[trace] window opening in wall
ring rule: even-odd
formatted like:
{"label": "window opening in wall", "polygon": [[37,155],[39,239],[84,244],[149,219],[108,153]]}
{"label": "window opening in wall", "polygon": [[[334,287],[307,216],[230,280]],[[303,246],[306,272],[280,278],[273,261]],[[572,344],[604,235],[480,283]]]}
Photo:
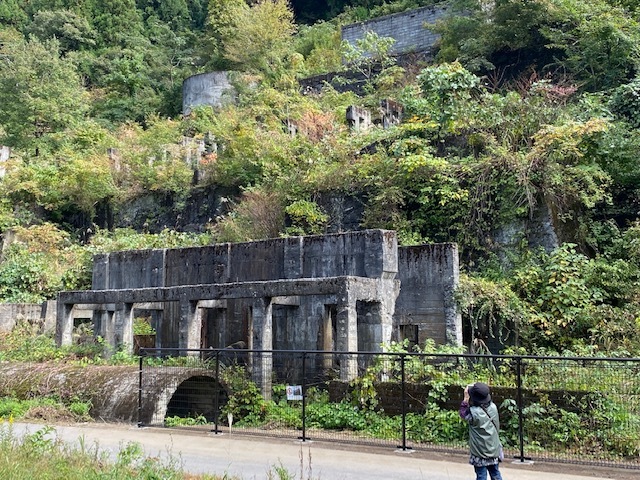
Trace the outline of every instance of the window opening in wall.
{"label": "window opening in wall", "polygon": [[299,307],[292,305],[281,305],[277,304],[272,306],[272,328],[273,350],[294,350],[307,348],[300,334]]}
{"label": "window opening in wall", "polygon": [[380,302],[356,301],[357,321],[357,345],[358,351],[376,351],[379,347],[382,341],[381,328]]}
{"label": "window opening in wall", "polygon": [[254,332],[253,317],[253,307],[247,307],[244,311],[243,318],[243,330],[245,333],[245,338],[247,338],[247,348],[250,350],[254,348],[254,343],[253,336]]}
{"label": "window opening in wall", "polygon": [[406,324],[408,325],[400,325],[399,328],[400,337],[400,341],[408,340],[408,351],[413,351],[415,346],[419,344],[418,331],[418,325]]}
{"label": "window opening in wall", "polygon": [[94,326],[93,322],[91,318],[73,318],[74,331],[73,329],[75,343],[79,345],[91,345],[95,344],[94,331]]}
{"label": "window opening in wall", "polygon": [[206,349],[211,348],[215,349],[220,348],[224,348],[223,342],[226,317],[226,309],[222,308],[203,308],[201,314],[201,348]]}

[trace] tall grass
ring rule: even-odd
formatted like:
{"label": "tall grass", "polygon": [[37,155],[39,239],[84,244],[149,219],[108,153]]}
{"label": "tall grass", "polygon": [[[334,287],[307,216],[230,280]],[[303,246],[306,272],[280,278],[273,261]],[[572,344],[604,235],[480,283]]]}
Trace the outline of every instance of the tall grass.
{"label": "tall grass", "polygon": [[182,472],[176,459],[163,460],[155,457],[146,457],[139,443],[128,443],[119,451],[115,460],[110,459],[108,453],[101,451],[97,445],[89,447],[80,442],[80,447],[73,447],[55,438],[53,427],[43,427],[36,431],[19,438],[12,429],[11,423],[0,425],[0,470],[2,478],[14,480],[102,480],[234,480],[234,477],[212,475],[194,475]]}

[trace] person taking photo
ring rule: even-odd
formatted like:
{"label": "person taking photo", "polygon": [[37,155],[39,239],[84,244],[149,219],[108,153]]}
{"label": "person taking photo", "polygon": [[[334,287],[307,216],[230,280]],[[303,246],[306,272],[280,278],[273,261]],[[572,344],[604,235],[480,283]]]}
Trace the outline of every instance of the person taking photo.
{"label": "person taking photo", "polygon": [[487,480],[487,472],[492,480],[503,480],[499,468],[499,464],[503,456],[502,446],[499,437],[499,416],[497,406],[492,402],[489,385],[481,382],[477,382],[464,388],[464,397],[459,410],[460,417],[469,423],[469,438],[470,456],[469,463],[475,468],[476,480]]}

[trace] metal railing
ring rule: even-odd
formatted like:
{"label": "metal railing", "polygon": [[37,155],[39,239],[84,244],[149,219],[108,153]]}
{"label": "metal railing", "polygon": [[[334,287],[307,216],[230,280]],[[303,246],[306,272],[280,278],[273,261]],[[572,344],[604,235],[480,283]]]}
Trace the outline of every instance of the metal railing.
{"label": "metal railing", "polygon": [[274,436],[383,445],[404,449],[427,449],[462,453],[467,451],[468,426],[459,418],[458,411],[464,386],[479,380],[491,384],[493,399],[500,411],[501,437],[507,457],[515,461],[544,460],[640,469],[640,359],[606,358],[353,352],[290,351],[141,349],[138,425],[198,428],[214,432],[248,433]]}

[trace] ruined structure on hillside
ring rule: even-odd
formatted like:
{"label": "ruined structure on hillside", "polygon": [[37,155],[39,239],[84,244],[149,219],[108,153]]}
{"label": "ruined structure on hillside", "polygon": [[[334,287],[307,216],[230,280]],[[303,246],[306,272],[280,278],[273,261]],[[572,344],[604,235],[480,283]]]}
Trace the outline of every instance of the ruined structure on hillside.
{"label": "ruined structure on hillside", "polygon": [[341,30],[341,39],[355,45],[357,41],[363,39],[367,32],[374,32],[380,37],[388,37],[393,38],[394,42],[389,53],[393,55],[401,55],[409,53],[424,53],[428,56],[436,43],[439,39],[440,35],[428,29],[428,26],[445,17],[449,13],[446,5],[424,7],[416,9],[384,16],[365,21],[343,26]]}
{"label": "ruined structure on hillside", "polygon": [[[237,342],[252,350],[319,350],[349,352],[380,350],[381,344],[406,338],[412,343],[422,343],[429,337],[439,343],[462,343],[461,323],[452,295],[458,281],[458,255],[455,243],[398,247],[395,231],[367,230],[332,235],[282,238],[254,242],[187,248],[118,252],[94,257],[93,290],[59,293],[56,335],[59,346],[71,344],[76,311],[93,311],[94,333],[103,337],[111,345],[133,348],[133,319],[138,316],[150,316],[156,332],[156,348],[223,348]],[[340,378],[347,380],[355,375],[357,363],[355,359],[340,364]],[[267,362],[260,367],[262,377],[267,376],[271,366]]]}
{"label": "ruined structure on hillside", "polygon": [[214,71],[191,76],[184,80],[182,88],[182,96],[183,104],[182,111],[184,115],[188,115],[193,107],[202,106],[220,107],[233,102],[236,95],[235,91],[229,80],[228,72],[224,71]]}

